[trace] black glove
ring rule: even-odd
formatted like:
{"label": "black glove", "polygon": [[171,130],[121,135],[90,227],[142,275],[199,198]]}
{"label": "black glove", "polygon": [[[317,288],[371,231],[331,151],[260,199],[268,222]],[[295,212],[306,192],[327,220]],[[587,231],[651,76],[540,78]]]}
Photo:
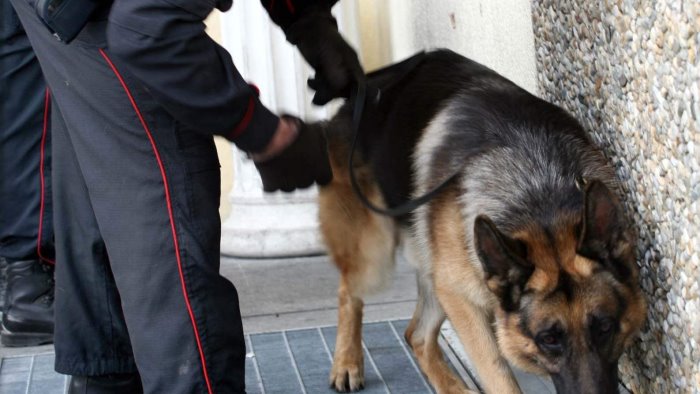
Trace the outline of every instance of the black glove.
{"label": "black glove", "polygon": [[316,124],[308,125],[297,118],[285,115],[283,117],[297,121],[299,125],[297,138],[279,154],[268,160],[254,163],[262,179],[264,192],[271,192],[279,190],[290,192],[298,188],[307,188],[316,183],[322,186],[328,184],[332,179],[332,173],[329,161],[326,141],[321,126]]}
{"label": "black glove", "polygon": [[320,10],[312,10],[295,22],[285,31],[288,41],[297,46],[303,56],[316,72],[315,78],[308,81],[309,86],[316,91],[312,102],[317,105],[323,105],[335,98],[341,97],[348,98],[353,87],[361,80],[365,78],[364,72],[360,64],[356,53],[343,38],[338,31],[336,22],[328,10],[318,9]]}

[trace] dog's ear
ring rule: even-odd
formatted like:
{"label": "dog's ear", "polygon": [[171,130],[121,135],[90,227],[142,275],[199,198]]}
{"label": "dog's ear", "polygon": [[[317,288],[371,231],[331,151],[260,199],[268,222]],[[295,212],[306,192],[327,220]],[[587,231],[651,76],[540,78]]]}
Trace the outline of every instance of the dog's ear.
{"label": "dog's ear", "polygon": [[617,198],[609,188],[602,182],[598,180],[593,180],[588,183],[585,189],[583,218],[577,253],[600,263],[614,274],[620,280],[625,282],[630,279],[630,259],[634,260],[631,242],[628,236],[627,225],[621,206]]}
{"label": "dog's ear", "polygon": [[491,291],[498,296],[502,307],[505,311],[513,311],[518,308],[523,289],[534,268],[526,259],[527,250],[525,245],[520,241],[510,238],[498,230],[493,222],[487,216],[481,215],[476,218],[474,225],[474,234],[476,250],[486,275],[487,284]]}

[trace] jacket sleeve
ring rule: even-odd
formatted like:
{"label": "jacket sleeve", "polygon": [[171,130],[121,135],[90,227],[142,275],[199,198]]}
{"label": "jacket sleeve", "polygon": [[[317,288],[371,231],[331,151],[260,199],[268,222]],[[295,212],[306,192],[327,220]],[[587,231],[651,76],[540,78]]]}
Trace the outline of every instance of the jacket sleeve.
{"label": "jacket sleeve", "polygon": [[257,96],[257,89],[247,84],[236,69],[228,52],[212,40],[205,32],[204,20],[214,7],[214,1],[168,0],[115,0],[110,13],[107,34],[109,52],[126,66],[133,75],[148,89],[155,99],[178,121],[196,130],[221,135],[236,143],[239,148],[248,151],[260,151],[266,146],[276,130],[279,118],[262,105]]}
{"label": "jacket sleeve", "polygon": [[303,16],[313,10],[316,11],[320,10],[329,14],[332,7],[338,0],[261,0],[262,5],[264,6],[270,16],[270,18],[286,32],[289,27],[296,21]]}

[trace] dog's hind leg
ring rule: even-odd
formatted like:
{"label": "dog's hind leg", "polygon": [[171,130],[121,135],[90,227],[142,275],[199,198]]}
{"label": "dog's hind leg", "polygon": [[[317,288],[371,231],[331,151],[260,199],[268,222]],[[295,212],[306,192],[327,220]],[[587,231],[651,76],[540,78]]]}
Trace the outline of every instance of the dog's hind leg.
{"label": "dog's hind leg", "polygon": [[[366,294],[376,289],[390,272],[393,265],[392,239],[387,239],[386,234],[378,234],[376,229],[370,229],[360,233],[358,248],[355,252],[342,258],[334,255],[334,260],[341,270],[341,275],[338,292],[338,326],[333,365],[330,378],[331,385],[338,391],[354,391],[362,388],[364,384],[363,354],[361,338],[363,298]],[[353,237],[346,233],[346,237]]]}
{"label": "dog's hind leg", "polygon": [[364,386],[364,373],[363,352],[361,339],[363,299],[353,295],[351,286],[344,274],[340,280],[338,292],[338,325],[334,355],[332,368],[329,380],[331,387],[340,392],[361,390]]}
{"label": "dog's hind leg", "polygon": [[[363,297],[370,293],[379,289],[387,280],[393,270],[396,235],[394,225],[392,220],[372,214],[357,201],[348,185],[335,180],[327,187],[322,188],[319,197],[319,207],[321,228],[325,243],[333,260],[340,272],[338,295],[338,326],[332,370],[329,378],[331,387],[341,392],[360,390],[364,384],[363,348],[361,338]],[[369,194],[373,198],[379,200],[378,190],[372,188],[374,192]]]}

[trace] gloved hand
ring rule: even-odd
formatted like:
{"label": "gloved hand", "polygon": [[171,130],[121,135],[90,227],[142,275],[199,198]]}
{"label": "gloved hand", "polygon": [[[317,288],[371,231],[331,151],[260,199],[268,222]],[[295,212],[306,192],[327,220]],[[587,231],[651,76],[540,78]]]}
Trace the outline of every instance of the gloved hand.
{"label": "gloved hand", "polygon": [[265,192],[271,192],[279,190],[290,192],[298,188],[305,188],[317,183],[321,185],[326,185],[333,179],[328,156],[326,140],[320,126],[307,125],[296,117],[285,115],[280,118],[281,125],[270,143],[283,146],[275,148],[271,151],[250,155],[263,181],[263,188]]}
{"label": "gloved hand", "polygon": [[288,41],[297,46],[303,56],[316,72],[315,78],[308,80],[309,87],[316,91],[312,102],[317,105],[323,105],[334,98],[343,97],[348,98],[353,87],[366,76],[360,64],[356,53],[343,38],[338,31],[336,22],[329,11],[312,10],[295,22],[285,31]]}

